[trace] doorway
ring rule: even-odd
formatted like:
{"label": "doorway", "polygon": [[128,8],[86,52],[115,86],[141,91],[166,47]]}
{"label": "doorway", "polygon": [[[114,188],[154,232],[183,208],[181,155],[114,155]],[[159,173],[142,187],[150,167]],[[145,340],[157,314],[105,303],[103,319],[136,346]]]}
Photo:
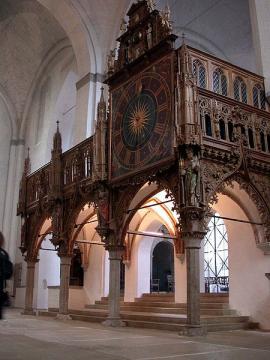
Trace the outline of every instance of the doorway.
{"label": "doorway", "polygon": [[173,292],[174,290],[173,282],[174,276],[174,252],[173,245],[168,241],[161,241],[154,247],[152,259],[152,272],[151,285],[152,283],[151,290],[153,292]]}

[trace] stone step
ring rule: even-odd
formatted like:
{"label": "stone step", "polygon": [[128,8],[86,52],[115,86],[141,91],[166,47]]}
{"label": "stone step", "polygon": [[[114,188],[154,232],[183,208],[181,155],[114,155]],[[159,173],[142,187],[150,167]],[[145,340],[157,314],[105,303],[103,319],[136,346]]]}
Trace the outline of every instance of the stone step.
{"label": "stone step", "polygon": [[[167,308],[181,308],[186,309],[187,305],[183,303],[167,302],[137,302],[139,301],[133,302],[127,302],[121,301],[121,306],[139,306],[144,307],[146,307],[144,306],[156,308],[154,307]],[[229,309],[229,304],[220,302],[218,303],[213,303],[207,302],[205,303],[201,302],[201,309]],[[96,301],[94,306],[108,306],[108,301]]]}
{"label": "stone step", "polygon": [[[147,312],[159,313],[170,314],[186,314],[186,306],[172,307],[163,307],[145,306],[139,305],[136,303],[132,303],[132,305],[121,305],[120,309],[123,311]],[[234,310],[223,308],[201,308],[201,314],[204,315],[236,315],[236,311]],[[85,308],[88,309],[101,309],[105,310],[108,309],[108,305],[104,304],[102,305],[86,305]]]}
{"label": "stone step", "polygon": [[[153,315],[147,316],[141,316],[137,313],[137,317],[134,317],[135,314],[122,313],[122,318],[126,325],[131,327],[135,327],[157,329],[164,330],[177,331],[181,333],[185,328],[185,317],[178,318],[177,322],[173,321],[172,322],[173,318],[164,316],[165,317],[154,317]],[[238,316],[239,317],[231,316],[226,317],[222,316],[223,317],[206,317],[201,319],[202,325],[206,327],[209,332],[214,331],[236,330],[241,329],[245,329],[249,327],[248,322],[248,317]],[[106,311],[97,312],[74,310],[70,310],[70,315],[73,320],[87,321],[90,322],[100,322],[104,321],[107,315]],[[40,311],[38,315],[45,316],[57,316],[57,309],[52,309],[49,311]]]}

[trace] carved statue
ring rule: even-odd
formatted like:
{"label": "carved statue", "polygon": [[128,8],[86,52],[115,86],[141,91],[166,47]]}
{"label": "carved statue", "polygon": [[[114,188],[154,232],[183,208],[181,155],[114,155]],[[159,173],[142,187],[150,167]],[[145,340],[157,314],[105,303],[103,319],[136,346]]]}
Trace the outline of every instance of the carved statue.
{"label": "carved statue", "polygon": [[149,23],[147,31],[147,41],[148,49],[151,49],[153,45],[152,31],[153,31],[151,23]]}
{"label": "carved statue", "polygon": [[166,5],[165,10],[161,13],[162,19],[162,25],[170,31],[172,30],[172,29],[171,12],[169,7],[170,6]]}
{"label": "carved statue", "polygon": [[107,66],[108,68],[108,73],[110,73],[114,72],[115,64],[115,49],[113,50],[111,50],[108,56]]}
{"label": "carved statue", "polygon": [[61,243],[62,229],[62,223],[63,219],[62,208],[60,204],[59,204],[57,205],[56,205],[53,211],[52,218],[52,237],[51,242],[55,245],[59,245],[60,241]]}
{"label": "carved statue", "polygon": [[125,33],[127,29],[127,23],[123,17],[120,27],[120,30],[121,34]]}
{"label": "carved statue", "polygon": [[184,181],[183,186],[184,184],[185,198],[185,205],[188,206],[199,206],[200,204],[200,165],[198,155],[192,153],[194,152],[188,150],[187,154],[187,158],[185,162],[186,162],[184,170],[182,172],[182,177],[184,174]]}
{"label": "carved statue", "polygon": [[154,0],[147,0],[147,4],[150,11],[154,11],[156,7],[156,4]]}

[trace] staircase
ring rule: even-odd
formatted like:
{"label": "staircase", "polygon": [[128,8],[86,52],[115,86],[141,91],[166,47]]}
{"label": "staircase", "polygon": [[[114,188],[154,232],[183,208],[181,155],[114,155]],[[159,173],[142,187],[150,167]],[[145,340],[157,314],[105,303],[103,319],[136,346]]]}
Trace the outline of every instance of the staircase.
{"label": "staircase", "polygon": [[[174,303],[174,295],[169,293],[153,293],[151,294],[143,294],[142,298],[138,298],[133,302],[125,302],[121,298],[121,317],[127,326],[177,331],[181,332],[184,328],[186,323],[186,304]],[[218,331],[244,329],[249,327],[249,318],[246,316],[241,316],[237,315],[236,311],[229,308],[229,300],[227,294],[201,294],[201,322],[207,329],[207,331]],[[107,315],[108,303],[108,298],[103,298],[92,305],[86,305],[85,310],[70,310],[71,319],[95,322],[100,322],[104,321]],[[50,309],[49,311],[40,315],[48,314],[52,316],[56,314],[57,309]]]}

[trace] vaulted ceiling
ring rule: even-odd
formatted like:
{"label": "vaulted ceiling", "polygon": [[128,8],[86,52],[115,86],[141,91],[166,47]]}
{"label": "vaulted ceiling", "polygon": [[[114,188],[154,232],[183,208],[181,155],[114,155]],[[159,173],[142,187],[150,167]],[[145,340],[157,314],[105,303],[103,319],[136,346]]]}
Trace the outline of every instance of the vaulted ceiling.
{"label": "vaulted ceiling", "polygon": [[[119,34],[121,19],[125,14],[132,1],[128,0],[0,0],[0,46],[1,50],[0,73],[0,86],[10,98],[16,109],[18,120],[22,116],[31,85],[42,62],[50,49],[62,40],[77,32],[78,25],[74,26],[68,19],[63,7],[62,18],[56,15],[56,8],[62,4],[69,9],[85,32],[90,51],[95,53],[95,61],[99,65],[96,72],[105,72],[106,56],[109,50],[116,46],[115,39]],[[180,36],[184,31],[188,43],[203,50],[223,58],[247,69],[256,71],[249,13],[248,0],[156,0],[158,8],[164,8],[166,2],[170,5],[175,32]],[[78,36],[76,41],[71,42],[73,47],[80,47],[81,36]],[[80,61],[79,55],[76,61]],[[85,69],[84,72],[92,70]]]}

